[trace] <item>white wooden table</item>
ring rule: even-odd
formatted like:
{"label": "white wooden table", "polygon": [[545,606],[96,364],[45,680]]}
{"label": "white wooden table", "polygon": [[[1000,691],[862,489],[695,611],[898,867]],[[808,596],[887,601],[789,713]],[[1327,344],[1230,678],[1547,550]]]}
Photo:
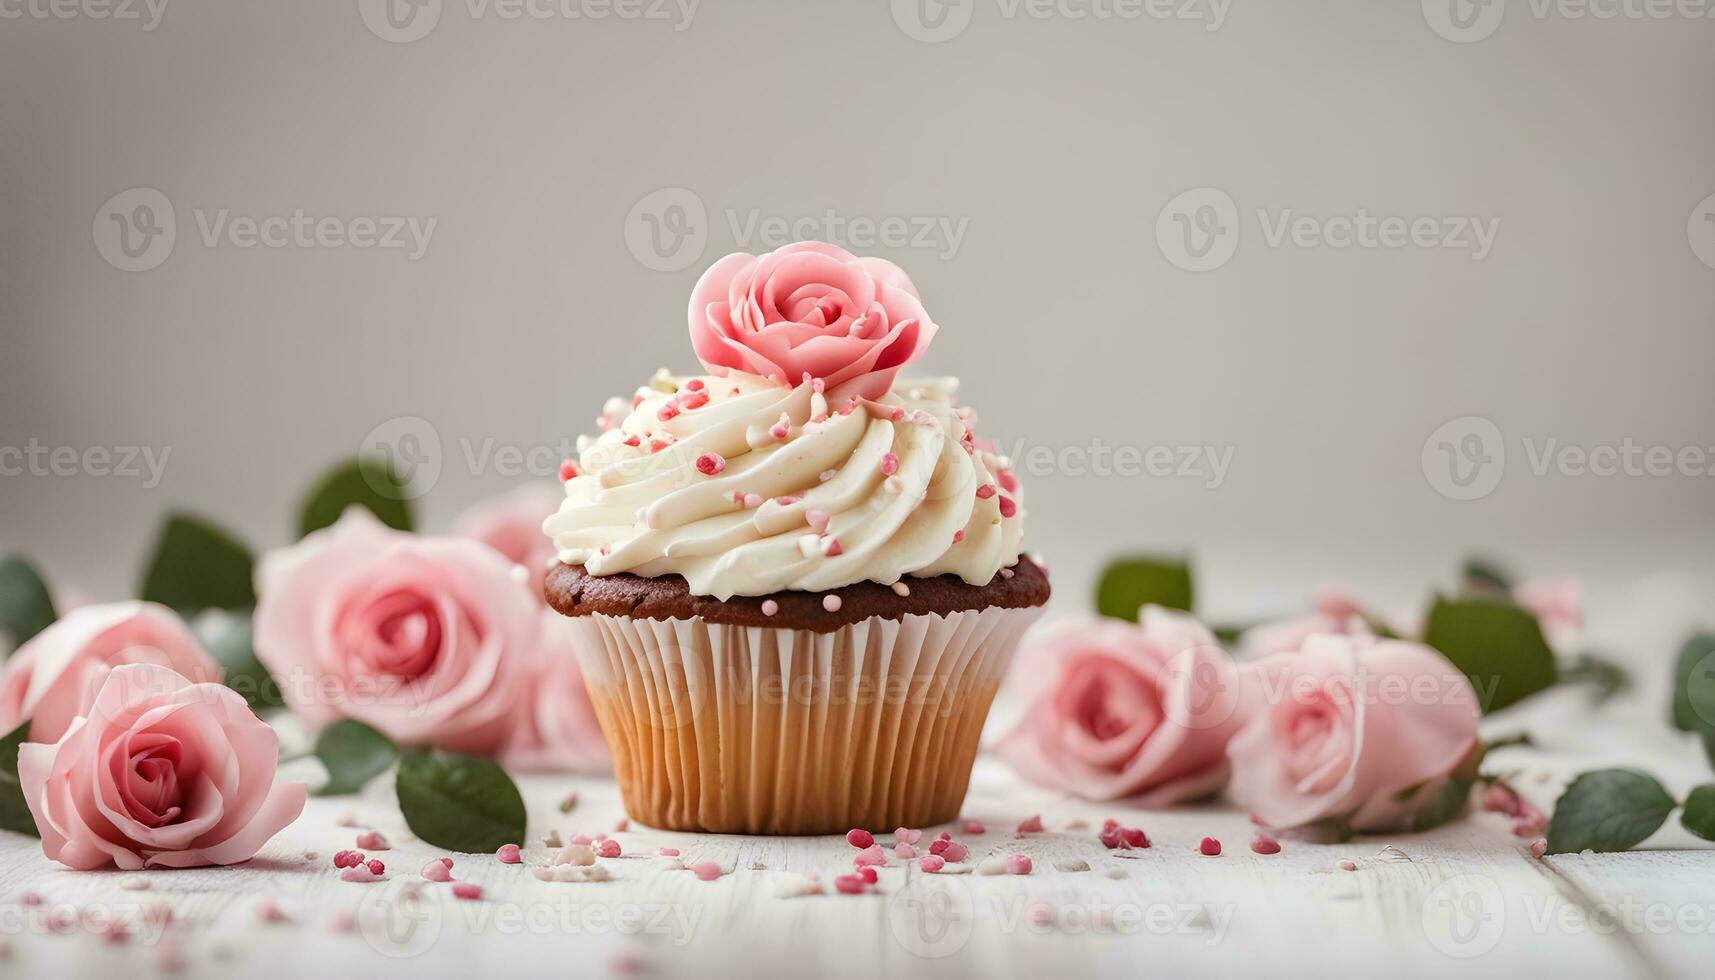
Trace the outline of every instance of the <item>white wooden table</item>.
{"label": "white wooden table", "polygon": [[[951,831],[972,846],[972,866],[985,854],[1029,853],[1036,868],[1030,876],[929,875],[898,863],[881,871],[878,891],[860,897],[834,894],[831,879],[849,869],[854,850],[840,838],[749,838],[672,834],[639,827],[615,834],[627,852],[604,883],[543,883],[527,867],[546,858],[540,835],[611,832],[622,815],[612,782],[536,776],[520,780],[530,807],[532,845],[524,867],[502,865],[489,856],[460,856],[454,876],[484,886],[482,902],[455,901],[446,886],[421,883],[416,870],[440,851],[410,839],[383,783],[354,798],[313,799],[304,816],[247,865],[220,870],[72,873],[47,863],[33,842],[7,834],[0,842],[0,927],[7,943],[0,969],[17,975],[343,977],[619,975],[739,977],[782,974],[829,977],[1182,975],[1362,977],[1389,976],[1703,976],[1715,960],[1715,854],[1670,824],[1643,852],[1534,859],[1498,816],[1479,814],[1430,834],[1367,838],[1336,846],[1288,842],[1277,856],[1250,853],[1251,828],[1244,814],[1219,806],[1151,812],[1071,801],[1021,784],[994,761],[981,760],[964,814],[989,826],[985,835]],[[1496,730],[1530,729],[1543,747],[1496,753],[1495,762],[1524,772],[1519,786],[1546,808],[1571,772],[1607,764],[1643,764],[1679,794],[1709,777],[1696,748],[1662,726],[1653,695],[1591,714],[1578,692],[1554,693],[1505,718]],[[352,817],[391,838],[386,883],[342,883],[331,869],[331,853],[354,844]],[[1146,829],[1155,846],[1130,853],[1106,851],[1094,831],[1109,815]],[[660,846],[681,848],[685,862],[711,857],[729,873],[712,883],[662,865]],[[119,915],[134,924],[124,942],[104,936],[100,915]],[[829,894],[788,897],[807,872],[821,874]],[[1049,832],[1019,839],[1017,822],[1040,812]],[[1225,842],[1218,859],[1193,852],[1204,834]],[[271,900],[289,921],[263,922],[256,909]],[[56,933],[51,921],[83,913],[84,923]],[[173,926],[159,936],[160,907],[170,907]],[[565,815],[558,805],[574,789],[579,802]]]}

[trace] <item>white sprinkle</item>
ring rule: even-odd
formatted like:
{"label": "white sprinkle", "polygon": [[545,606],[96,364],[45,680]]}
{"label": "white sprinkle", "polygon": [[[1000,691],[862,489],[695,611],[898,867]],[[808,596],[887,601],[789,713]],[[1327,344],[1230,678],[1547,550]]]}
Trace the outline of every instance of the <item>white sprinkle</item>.
{"label": "white sprinkle", "polygon": [[1001,579],[1009,580],[1013,578],[1015,574],[1013,570],[1009,568],[1004,568],[1000,570]]}
{"label": "white sprinkle", "polygon": [[910,587],[901,580],[892,584],[891,588],[894,593],[901,597],[908,597],[911,593]]}
{"label": "white sprinkle", "polygon": [[779,609],[778,604],[775,600],[769,599],[763,601],[761,605],[761,610],[765,616],[773,616],[777,614]]}
{"label": "white sprinkle", "polygon": [[987,876],[1008,874],[1008,863],[1005,857],[992,856],[985,859],[978,865],[976,870],[977,874]]}
{"label": "white sprinkle", "polygon": [[1054,862],[1056,869],[1063,872],[1086,872],[1090,870],[1090,866],[1085,860],[1076,858],[1059,860]]}
{"label": "white sprinkle", "polygon": [[1348,871],[1357,871],[1357,865],[1351,859],[1343,859],[1338,862],[1338,866],[1341,870]]}
{"label": "white sprinkle", "polygon": [[818,478],[820,483],[825,483],[831,480],[837,475],[837,471],[833,469],[829,469],[821,472]]}
{"label": "white sprinkle", "polygon": [[142,891],[150,889],[150,883],[148,879],[140,876],[127,876],[118,883],[122,889],[130,891]]}
{"label": "white sprinkle", "polygon": [[825,610],[831,613],[839,611],[842,606],[842,599],[837,595],[829,595],[825,596],[822,603]]}

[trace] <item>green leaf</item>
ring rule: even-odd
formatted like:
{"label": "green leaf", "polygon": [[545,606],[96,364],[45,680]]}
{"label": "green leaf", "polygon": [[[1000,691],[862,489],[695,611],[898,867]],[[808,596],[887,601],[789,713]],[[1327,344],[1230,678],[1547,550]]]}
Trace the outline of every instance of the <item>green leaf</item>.
{"label": "green leaf", "polygon": [[1193,607],[1194,594],[1191,570],[1186,562],[1143,556],[1116,559],[1104,569],[1099,582],[1095,605],[1100,615],[1136,622],[1143,605],[1151,604],[1189,612]]}
{"label": "green leaf", "polygon": [[373,778],[388,769],[398,757],[398,750],[388,738],[370,726],[351,719],[340,719],[323,729],[316,740],[314,753],[329,772],[329,781],[320,791],[324,796],[357,792]]}
{"label": "green leaf", "polygon": [[1707,784],[1693,789],[1685,803],[1681,818],[1682,825],[1690,832],[1703,839],[1715,841],[1715,784]]}
{"label": "green leaf", "polygon": [[31,723],[27,720],[0,740],[0,828],[36,837],[40,836],[33,817],[28,808],[18,774],[18,760],[20,748],[25,741]]}
{"label": "green leaf", "polygon": [[388,464],[376,458],[364,457],[337,466],[325,474],[314,486],[306,498],[300,513],[299,534],[303,536],[334,524],[349,506],[358,505],[366,508],[383,523],[398,530],[411,531],[413,526],[409,487]]}
{"label": "green leaf", "polygon": [[256,603],[253,580],[254,559],[246,547],[224,531],[209,522],[184,514],[172,514],[161,531],[145,574],[141,595],[143,599],[167,605],[189,616],[206,609],[249,609]]}
{"label": "green leaf", "polygon": [[0,633],[4,633],[5,650],[16,649],[55,621],[57,617],[48,588],[35,568],[23,556],[11,555],[0,561]]}
{"label": "green leaf", "polygon": [[1689,637],[1681,647],[1676,665],[1673,701],[1673,723],[1682,731],[1715,732],[1715,634],[1703,633]]}
{"label": "green leaf", "polygon": [[1465,561],[1462,567],[1462,574],[1465,592],[1469,593],[1510,595],[1512,588],[1512,576],[1501,563],[1482,557],[1474,557]]}
{"label": "green leaf", "polygon": [[1560,669],[1560,683],[1564,685],[1575,684],[1587,684],[1592,689],[1594,705],[1598,706],[1629,689],[1633,683],[1630,673],[1618,663],[1593,653],[1585,653],[1580,655],[1571,663]]}
{"label": "green leaf", "polygon": [[1510,602],[1485,598],[1448,599],[1438,596],[1428,618],[1424,641],[1442,653],[1471,679],[1486,712],[1501,709],[1555,684],[1557,677],[1556,661],[1535,617]]}
{"label": "green leaf", "polygon": [[193,631],[222,669],[222,682],[242,696],[254,710],[259,711],[283,707],[284,700],[277,682],[254,654],[252,618],[247,613],[209,610],[192,621]]}
{"label": "green leaf", "polygon": [[1446,781],[1436,796],[1415,812],[1411,829],[1416,832],[1423,832],[1443,825],[1458,817],[1465,811],[1474,782],[1470,780],[1454,778]]}
{"label": "green leaf", "polygon": [[1599,852],[1624,851],[1644,841],[1659,828],[1677,804],[1654,778],[1640,771],[1627,769],[1607,769],[1580,774],[1557,801],[1547,836],[1549,853],[1573,853],[1588,849]]}
{"label": "green leaf", "polygon": [[400,808],[411,831],[431,846],[468,853],[490,853],[507,843],[523,843],[526,825],[525,806],[517,787],[501,768],[488,760],[434,751],[415,750],[402,755],[395,783]]}

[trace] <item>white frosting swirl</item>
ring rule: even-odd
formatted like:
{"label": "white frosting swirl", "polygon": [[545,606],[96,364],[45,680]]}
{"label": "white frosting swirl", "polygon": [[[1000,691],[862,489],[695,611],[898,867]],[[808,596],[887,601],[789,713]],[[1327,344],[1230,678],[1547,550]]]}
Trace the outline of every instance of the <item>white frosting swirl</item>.
{"label": "white frosting swirl", "polygon": [[602,436],[579,439],[581,473],[565,483],[566,501],[543,525],[563,560],[597,576],[628,572],[647,577],[679,573],[694,594],[725,598],[790,590],[822,591],[866,581],[892,585],[903,577],[954,574],[972,585],[985,585],[1019,560],[1024,512],[1016,482],[1000,460],[972,435],[975,414],[952,403],[957,380],[901,381],[881,399],[829,407],[817,382],[787,388],[761,378],[736,373],[728,377],[670,378],[660,374],[630,404],[609,402]]}

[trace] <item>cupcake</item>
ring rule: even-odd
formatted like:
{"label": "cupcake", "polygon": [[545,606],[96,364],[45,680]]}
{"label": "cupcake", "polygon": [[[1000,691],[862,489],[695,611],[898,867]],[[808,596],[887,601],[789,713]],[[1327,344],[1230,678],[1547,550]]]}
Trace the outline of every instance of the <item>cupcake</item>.
{"label": "cupcake", "polygon": [[1021,554],[1025,510],[1010,464],[974,435],[975,413],[955,403],[956,381],[898,379],[937,332],[909,278],[895,265],[820,243],[799,243],[763,256],[731,254],[707,270],[693,291],[689,311],[692,346],[706,373],[681,377],[660,373],[630,398],[609,400],[595,437],[580,437],[578,457],[563,466],[566,498],[543,526],[558,552],[544,585],[548,603],[572,620],[577,651],[628,811],[638,821],[664,829],[751,834],[822,834],[860,827],[926,826],[955,819],[964,798],[984,719],[1020,636],[1041,612],[1050,592],[1044,569]]}

